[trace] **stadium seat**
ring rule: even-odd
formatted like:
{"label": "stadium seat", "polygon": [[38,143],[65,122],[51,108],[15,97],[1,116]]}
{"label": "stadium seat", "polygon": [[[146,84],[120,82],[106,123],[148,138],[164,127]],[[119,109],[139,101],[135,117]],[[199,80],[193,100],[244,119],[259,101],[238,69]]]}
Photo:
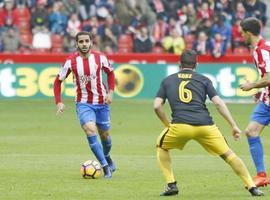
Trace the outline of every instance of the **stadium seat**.
{"label": "stadium seat", "polygon": [[247,47],[239,46],[240,47],[236,47],[233,52],[234,55],[250,55],[250,51]]}
{"label": "stadium seat", "polygon": [[24,44],[26,44],[30,46],[32,45],[32,41],[33,37],[32,34],[20,34],[20,41]]}
{"label": "stadium seat", "polygon": [[164,53],[164,49],[162,47],[158,46],[154,46],[152,49],[152,53]]}
{"label": "stadium seat", "polygon": [[29,21],[22,19],[21,18],[18,22],[18,24],[17,24],[20,34],[31,34],[30,24]]}
{"label": "stadium seat", "polygon": [[51,50],[52,52],[61,53],[63,52],[63,39],[64,39],[62,35],[56,34],[52,34],[51,36],[52,46]]}
{"label": "stadium seat", "polygon": [[30,13],[28,8],[26,7],[17,7],[13,12],[14,18],[18,19],[18,21],[26,21],[30,22]]}
{"label": "stadium seat", "polygon": [[126,53],[134,51],[133,50],[133,40],[131,36],[127,34],[123,34],[119,36],[118,43],[118,51],[122,53]]}

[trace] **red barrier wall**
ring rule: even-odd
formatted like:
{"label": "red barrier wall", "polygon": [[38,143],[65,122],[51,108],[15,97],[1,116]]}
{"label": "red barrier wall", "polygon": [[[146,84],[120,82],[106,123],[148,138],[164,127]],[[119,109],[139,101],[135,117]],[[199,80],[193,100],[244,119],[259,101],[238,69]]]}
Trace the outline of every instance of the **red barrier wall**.
{"label": "red barrier wall", "polygon": [[[177,63],[179,59],[179,56],[172,54],[156,54],[152,53],[148,54],[132,53],[128,53],[124,54],[119,54],[107,55],[110,60],[116,63],[173,63]],[[66,58],[67,58],[68,54],[0,54],[0,63],[63,63]],[[229,55],[219,58],[214,58],[211,56],[199,56],[198,62],[205,63],[211,62],[212,63],[220,63],[218,62],[227,63],[252,63],[253,61],[251,55]]]}

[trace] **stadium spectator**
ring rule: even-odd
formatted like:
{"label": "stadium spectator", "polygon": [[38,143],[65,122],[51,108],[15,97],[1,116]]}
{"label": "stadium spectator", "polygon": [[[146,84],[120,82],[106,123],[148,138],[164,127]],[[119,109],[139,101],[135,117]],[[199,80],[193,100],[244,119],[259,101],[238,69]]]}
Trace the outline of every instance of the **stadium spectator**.
{"label": "stadium spectator", "polygon": [[223,36],[219,33],[215,33],[214,38],[213,37],[210,41],[211,55],[216,58],[220,58],[222,56],[226,53],[226,44],[222,37]]}
{"label": "stadium spectator", "polygon": [[244,37],[242,35],[240,23],[241,23],[242,19],[236,19],[236,20],[232,27],[232,42],[231,40],[232,46],[232,51],[237,47],[241,46],[245,46]]}
{"label": "stadium spectator", "polygon": [[145,25],[149,27],[150,27],[155,23],[156,19],[156,15],[151,8],[147,1],[148,0],[138,0],[134,1],[133,6],[132,4],[130,5],[135,11],[137,18],[138,19],[140,24]]}
{"label": "stadium spectator", "polygon": [[72,13],[74,14],[71,14],[69,19],[67,23],[67,33],[75,33],[72,35],[75,35],[82,30],[82,25],[80,20],[79,19],[77,14],[76,13]]}
{"label": "stadium spectator", "polygon": [[65,52],[70,53],[76,51],[76,43],[75,36],[75,32],[70,32],[72,33],[68,33],[64,36],[63,47]]}
{"label": "stadium spectator", "polygon": [[230,22],[230,24],[233,18],[233,13],[234,13],[232,1],[228,0],[216,0],[215,3],[214,13],[215,12],[220,13],[225,16],[226,20],[229,20]]}
{"label": "stadium spectator", "polygon": [[153,41],[154,45],[158,45],[162,44],[162,39],[166,36],[168,35],[169,27],[169,26],[162,15],[158,15],[157,18],[157,22],[155,22],[152,28],[151,35],[151,40]]}
{"label": "stadium spectator", "polygon": [[233,23],[238,19],[242,20],[247,17],[245,8],[242,2],[238,2],[236,5],[236,10],[233,14],[233,18],[232,23]]}
{"label": "stadium spectator", "polygon": [[99,34],[101,39],[100,41],[101,51],[105,51],[106,47],[108,52],[110,46],[113,52],[116,52],[118,47],[118,38],[121,32],[120,27],[120,26],[115,23],[113,17],[110,15],[108,15],[104,24],[99,27],[99,32],[100,30],[101,34]]}
{"label": "stadium spectator", "polygon": [[170,35],[165,37],[162,42],[164,48],[167,52],[172,53],[179,55],[183,54],[182,53],[185,49],[185,43],[183,37],[179,35],[176,29],[175,28],[171,30]]}
{"label": "stadium spectator", "polygon": [[48,50],[52,47],[52,43],[50,34],[49,30],[45,27],[43,26],[39,26],[41,27],[36,27],[33,31],[33,36],[32,45],[35,50],[38,50],[48,52]]}
{"label": "stadium spectator", "polygon": [[50,32],[54,34],[59,34],[64,35],[66,33],[67,21],[67,16],[61,12],[61,7],[63,6],[61,2],[54,2],[53,6],[53,10],[49,15]]}
{"label": "stadium spectator", "polygon": [[165,0],[150,0],[149,3],[149,4],[152,9],[157,15],[161,15],[162,16],[166,19],[167,19],[172,16],[174,16],[170,14],[174,14],[171,11],[170,7],[167,1]]}
{"label": "stadium spectator", "polygon": [[4,7],[2,8],[0,8],[0,27],[4,25],[7,19],[10,18],[12,22],[12,23],[17,25],[18,23],[18,16],[15,16],[14,13],[14,6],[15,8],[13,0],[4,0]]}
{"label": "stadium spectator", "polygon": [[206,55],[210,53],[211,45],[207,35],[206,35],[204,31],[201,31],[198,36],[197,41],[196,39],[193,43],[193,47],[191,48],[199,55]]}
{"label": "stadium spectator", "polygon": [[231,46],[231,26],[228,26],[228,24],[225,24],[225,15],[224,17],[221,13],[217,13],[214,17],[214,24],[212,26],[211,33],[211,37],[214,37],[215,39],[217,33],[221,35],[223,42],[224,40],[225,46],[225,52],[228,45],[229,49]]}
{"label": "stadium spectator", "polygon": [[83,21],[88,19],[88,18],[92,17],[96,15],[96,11],[95,0],[80,0],[80,8],[79,6],[80,15]]}
{"label": "stadium spectator", "polygon": [[137,31],[137,33],[134,40],[134,52],[141,53],[148,53],[152,51],[152,43],[150,39],[147,27],[143,26],[141,26]]}
{"label": "stadium spectator", "polygon": [[133,12],[132,14],[129,10],[128,3],[127,4],[126,0],[115,0],[115,8],[116,18],[119,22],[123,29],[123,33],[130,25],[133,17]]}
{"label": "stadium spectator", "polygon": [[2,33],[3,47],[4,47],[3,50],[5,53],[18,53],[18,52],[20,45],[20,40],[18,31],[17,31],[12,27],[8,27],[10,28],[7,28],[6,32],[4,32]]}
{"label": "stadium spectator", "polygon": [[176,30],[180,36],[183,36],[184,34],[183,26],[182,25],[180,21],[181,20],[179,20],[175,17],[170,17],[168,21],[168,32],[171,32],[171,30],[176,29]]}
{"label": "stadium spectator", "polygon": [[259,0],[247,0],[242,2],[245,8],[247,15],[247,17],[254,17],[260,20],[261,21],[263,26],[267,25],[266,24],[267,19],[266,8],[267,10],[266,4]]}
{"label": "stadium spectator", "polygon": [[77,0],[61,0],[61,4],[62,4],[60,7],[60,11],[63,15],[67,16],[67,17],[72,15],[74,14],[79,15],[80,11],[80,2]]}
{"label": "stadium spectator", "polygon": [[45,6],[46,6],[46,1],[42,0],[38,0],[37,3],[37,7],[32,9],[34,10],[31,15],[31,26],[32,30],[38,27],[41,27],[49,29],[49,25],[48,12]]}
{"label": "stadium spectator", "polygon": [[211,20],[209,19],[204,19],[198,24],[195,34],[197,35],[202,31],[206,33],[207,36],[211,37],[212,31],[212,26],[213,24]]}
{"label": "stadium spectator", "polygon": [[198,7],[197,14],[197,19],[199,22],[203,20],[204,19],[211,19],[211,18],[213,14],[213,9],[210,8],[208,2],[203,2],[201,6],[202,7]]}

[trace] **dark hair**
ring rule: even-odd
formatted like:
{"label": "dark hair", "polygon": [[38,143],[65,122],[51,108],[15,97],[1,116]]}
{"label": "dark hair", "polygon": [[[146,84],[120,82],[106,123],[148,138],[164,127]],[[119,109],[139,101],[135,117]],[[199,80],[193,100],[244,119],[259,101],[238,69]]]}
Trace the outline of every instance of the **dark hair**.
{"label": "dark hair", "polygon": [[240,26],[241,26],[243,31],[246,32],[248,31],[249,32],[256,36],[258,36],[260,34],[261,28],[261,23],[257,18],[253,17],[248,17],[250,18],[245,18],[242,22],[241,20]]}
{"label": "dark hair", "polygon": [[194,69],[196,67],[197,61],[197,53],[195,51],[191,50],[185,50],[181,56],[180,59],[181,67],[184,68],[182,67]]}
{"label": "dark hair", "polygon": [[93,38],[93,37],[92,33],[85,31],[81,31],[77,33],[75,37],[77,43],[78,41],[79,36],[84,35],[88,35],[91,41]]}

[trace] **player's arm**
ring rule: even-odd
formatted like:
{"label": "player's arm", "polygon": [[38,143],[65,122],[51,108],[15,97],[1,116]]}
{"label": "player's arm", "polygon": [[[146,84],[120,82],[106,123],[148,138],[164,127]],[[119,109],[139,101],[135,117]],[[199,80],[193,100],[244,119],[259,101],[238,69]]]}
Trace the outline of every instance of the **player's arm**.
{"label": "player's arm", "polygon": [[261,68],[266,72],[263,77],[259,80],[255,82],[252,83],[247,81],[247,82],[241,85],[240,84],[240,88],[244,91],[248,91],[255,88],[262,88],[270,85],[270,57],[269,52],[263,49],[257,48],[254,56],[257,57],[261,56],[263,58],[259,59],[257,60],[259,60],[257,65]]}
{"label": "player's arm", "polygon": [[256,82],[254,82],[252,83],[247,81],[246,83],[240,85],[240,88],[244,91],[248,91],[255,88],[262,88],[270,85],[270,72],[266,73],[265,74],[261,79]]}
{"label": "player's arm", "polygon": [[161,121],[165,126],[165,127],[169,127],[169,125],[170,123],[168,118],[165,112],[163,107],[164,103],[164,100],[162,98],[158,97],[156,97],[154,101],[154,110],[156,114]]}
{"label": "player's arm", "polygon": [[57,107],[57,111],[56,114],[60,114],[64,112],[64,107],[66,106],[62,103],[61,96],[61,85],[62,81],[59,79],[59,75],[58,74],[54,82],[54,92],[55,102]]}
{"label": "player's arm", "polygon": [[102,55],[101,58],[102,65],[102,69],[107,75],[107,81],[109,89],[109,90],[105,99],[105,103],[110,104],[112,101],[114,92],[115,84],[115,77],[114,73],[113,68],[110,63],[106,57],[107,56]]}
{"label": "player's arm", "polygon": [[235,139],[239,139],[241,131],[238,127],[231,114],[229,110],[224,102],[220,97],[216,95],[211,100],[214,104],[218,111],[229,124],[232,128],[233,132],[233,136]]}
{"label": "player's arm", "polygon": [[56,106],[57,106],[57,110],[56,114],[62,114],[64,111],[65,106],[63,102],[62,103],[61,94],[61,87],[62,81],[66,78],[67,78],[71,71],[70,68],[70,60],[68,60],[63,66],[60,71],[60,72],[56,77],[54,83],[54,95]]}

